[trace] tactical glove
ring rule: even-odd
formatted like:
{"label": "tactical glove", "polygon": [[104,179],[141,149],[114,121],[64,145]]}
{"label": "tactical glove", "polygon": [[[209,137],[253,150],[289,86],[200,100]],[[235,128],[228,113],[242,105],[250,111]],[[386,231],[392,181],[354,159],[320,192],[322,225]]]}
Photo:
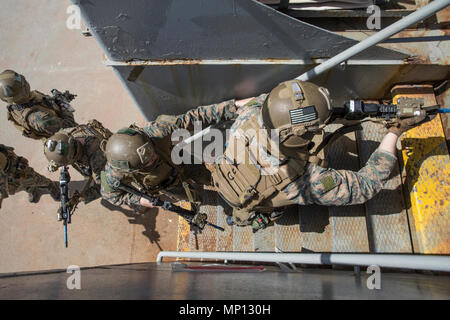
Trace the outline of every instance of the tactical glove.
{"label": "tactical glove", "polygon": [[429,121],[425,115],[421,115],[423,116],[419,116],[403,119],[397,119],[393,122],[388,123],[386,126],[388,130],[388,132],[391,132],[398,136],[399,136],[403,133],[417,126],[418,126],[427,121]]}
{"label": "tactical glove", "polygon": [[257,213],[255,217],[252,221],[252,225],[253,233],[261,229],[265,229],[268,225],[270,222],[269,218],[264,214],[260,213]]}

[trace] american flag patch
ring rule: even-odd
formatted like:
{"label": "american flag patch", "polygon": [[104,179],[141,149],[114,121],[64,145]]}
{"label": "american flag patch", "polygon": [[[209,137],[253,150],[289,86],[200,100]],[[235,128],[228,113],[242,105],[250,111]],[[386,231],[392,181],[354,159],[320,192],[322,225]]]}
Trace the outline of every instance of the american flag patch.
{"label": "american flag patch", "polygon": [[299,108],[294,110],[290,110],[290,120],[292,125],[298,124],[301,123],[313,121],[317,119],[317,113],[314,105],[311,106],[308,106],[303,108]]}

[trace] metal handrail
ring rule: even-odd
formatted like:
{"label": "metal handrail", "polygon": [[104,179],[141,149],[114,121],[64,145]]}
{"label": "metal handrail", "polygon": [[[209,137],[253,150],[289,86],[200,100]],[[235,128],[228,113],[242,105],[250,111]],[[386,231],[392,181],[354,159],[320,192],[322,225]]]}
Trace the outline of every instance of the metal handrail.
{"label": "metal handrail", "polygon": [[191,252],[161,251],[158,255],[156,261],[161,264],[163,257],[222,260],[280,263],[293,263],[302,264],[325,265],[369,266],[374,265],[379,267],[405,269],[450,272],[450,256],[440,255],[425,255],[403,254],[363,254],[331,253],[304,253],[240,252]]}
{"label": "metal handrail", "polygon": [[445,8],[450,5],[450,0],[436,0],[387,27],[368,38],[360,42],[346,50],[315,67],[296,78],[297,79],[303,81],[307,81],[316,76],[336,66],[357,54],[369,48],[399,32],[411,25],[416,23]]}

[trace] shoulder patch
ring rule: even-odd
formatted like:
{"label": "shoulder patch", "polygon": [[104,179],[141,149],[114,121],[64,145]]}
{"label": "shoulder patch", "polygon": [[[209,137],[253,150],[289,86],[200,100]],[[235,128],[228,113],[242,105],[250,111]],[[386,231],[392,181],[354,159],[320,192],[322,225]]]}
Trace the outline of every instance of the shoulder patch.
{"label": "shoulder patch", "polygon": [[330,175],[328,175],[320,180],[321,183],[324,189],[324,192],[327,192],[331,190],[337,186],[337,185],[334,180],[332,176]]}
{"label": "shoulder patch", "polygon": [[112,192],[115,190],[108,184],[106,175],[105,171],[101,171],[101,184],[103,189],[107,192]]}
{"label": "shoulder patch", "polygon": [[248,102],[247,102],[246,106],[251,106],[251,107],[255,106],[260,107],[264,104],[265,101],[268,96],[268,94],[262,94],[258,96],[253,98],[253,99]]}
{"label": "shoulder patch", "polygon": [[253,98],[253,99],[248,102],[247,102],[246,106],[253,107],[251,106],[256,106],[260,105],[257,99],[255,98]]}
{"label": "shoulder patch", "polygon": [[170,124],[171,125],[175,125],[179,124],[181,120],[176,116],[170,115],[159,115],[156,119],[157,122],[166,122]]}

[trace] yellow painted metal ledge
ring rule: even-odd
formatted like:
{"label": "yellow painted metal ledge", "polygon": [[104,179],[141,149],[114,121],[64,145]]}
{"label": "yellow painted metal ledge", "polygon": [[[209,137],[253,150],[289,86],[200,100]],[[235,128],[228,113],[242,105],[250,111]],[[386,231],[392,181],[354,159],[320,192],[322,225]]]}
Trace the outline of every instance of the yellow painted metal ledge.
{"label": "yellow painted metal ledge", "polygon": [[[450,160],[441,119],[439,115],[431,121],[409,131],[404,134],[401,141],[403,161],[405,167],[406,177],[405,186],[409,193],[411,205],[411,214],[415,228],[415,236],[419,248],[415,248],[415,253],[436,254],[450,254]],[[394,89],[394,104],[399,97],[424,98],[425,105],[435,105],[436,101],[432,87],[424,85],[411,87],[407,90],[400,88]]]}

